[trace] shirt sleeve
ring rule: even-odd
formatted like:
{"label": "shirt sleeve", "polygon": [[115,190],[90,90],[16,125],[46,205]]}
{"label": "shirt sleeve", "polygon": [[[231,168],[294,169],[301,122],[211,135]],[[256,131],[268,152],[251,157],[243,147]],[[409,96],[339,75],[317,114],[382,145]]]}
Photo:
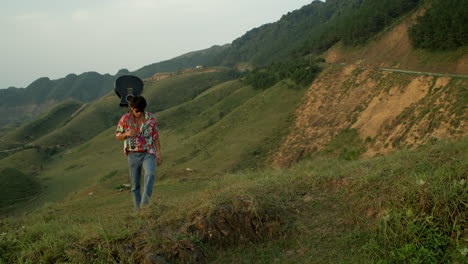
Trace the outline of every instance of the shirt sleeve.
{"label": "shirt sleeve", "polygon": [[124,133],[125,131],[125,116],[126,115],[122,116],[118,123],[116,131],[116,136]]}

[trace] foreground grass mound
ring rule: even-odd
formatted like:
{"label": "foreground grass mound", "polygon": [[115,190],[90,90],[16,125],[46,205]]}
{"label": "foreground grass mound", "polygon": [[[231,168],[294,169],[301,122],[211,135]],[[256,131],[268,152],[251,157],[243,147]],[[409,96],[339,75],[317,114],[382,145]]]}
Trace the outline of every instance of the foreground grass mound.
{"label": "foreground grass mound", "polygon": [[135,215],[130,212],[131,203],[129,194],[125,196],[109,187],[120,180],[113,177],[79,193],[62,203],[48,205],[27,217],[1,220],[0,262],[43,263],[69,262],[74,263],[139,263],[145,260],[164,258],[171,263],[413,263],[463,263],[467,250],[467,204],[468,138],[457,142],[437,142],[412,150],[406,150],[368,160],[346,160],[337,155],[318,156],[302,161],[288,169],[270,169],[229,174],[215,178],[204,178],[198,175],[182,179],[173,178],[158,182],[155,188],[155,203],[144,213]]}

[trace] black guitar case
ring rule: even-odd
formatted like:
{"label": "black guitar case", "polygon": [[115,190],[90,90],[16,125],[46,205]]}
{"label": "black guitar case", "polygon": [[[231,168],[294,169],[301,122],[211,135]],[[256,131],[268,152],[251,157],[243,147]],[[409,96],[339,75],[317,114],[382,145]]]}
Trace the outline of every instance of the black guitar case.
{"label": "black guitar case", "polygon": [[135,76],[131,75],[122,75],[124,76],[120,76],[115,82],[115,85],[114,90],[118,97],[121,99],[120,104],[121,107],[128,107],[129,101],[134,96],[140,96],[143,91],[144,82],[139,78]]}

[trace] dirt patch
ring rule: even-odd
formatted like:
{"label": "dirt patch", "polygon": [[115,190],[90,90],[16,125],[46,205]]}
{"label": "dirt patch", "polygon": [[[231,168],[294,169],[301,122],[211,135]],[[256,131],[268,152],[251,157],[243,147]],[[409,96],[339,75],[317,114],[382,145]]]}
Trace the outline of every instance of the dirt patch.
{"label": "dirt patch", "polygon": [[220,206],[210,213],[197,212],[192,216],[191,223],[185,230],[186,233],[197,234],[203,242],[210,243],[215,245],[224,247],[241,243],[261,241],[269,238],[276,237],[284,231],[284,224],[280,217],[279,213],[272,209],[264,208],[260,207],[259,204],[251,200],[239,197],[231,202]]}
{"label": "dirt patch", "polygon": [[436,84],[435,82],[433,89],[436,89],[444,87],[448,85],[452,78],[450,77],[440,77],[436,80]]}
{"label": "dirt patch", "polygon": [[379,132],[384,124],[398,116],[408,106],[418,101],[426,96],[432,84],[433,77],[429,76],[422,76],[415,79],[406,87],[393,87],[388,93],[384,91],[372,100],[366,110],[361,114],[359,120],[351,127],[358,129],[362,138],[375,137]]}
{"label": "dirt patch", "polygon": [[[191,241],[187,240],[176,240],[174,241],[169,241],[162,245],[161,254],[165,255],[168,259],[175,260],[179,263],[196,264],[202,264],[207,263],[207,257],[201,247]],[[150,260],[154,259],[158,258],[150,258],[146,253],[145,263],[161,263],[162,261],[158,262]],[[156,255],[150,254],[154,256],[160,256]]]}
{"label": "dirt patch", "polygon": [[401,147],[411,147],[426,143],[433,137],[444,138],[458,138],[468,133],[466,125],[467,113],[460,107],[463,89],[468,83],[467,79],[447,77],[437,77],[404,73],[389,72],[376,69],[363,68],[358,65],[332,65],[321,73],[307,91],[301,104],[295,112],[296,118],[291,132],[282,143],[279,149],[272,158],[272,164],[276,167],[287,167],[309,153],[313,153],[322,149],[330,142],[333,137],[345,129],[357,129],[362,140],[366,141],[367,149],[363,156],[370,157],[380,154],[385,154]]}

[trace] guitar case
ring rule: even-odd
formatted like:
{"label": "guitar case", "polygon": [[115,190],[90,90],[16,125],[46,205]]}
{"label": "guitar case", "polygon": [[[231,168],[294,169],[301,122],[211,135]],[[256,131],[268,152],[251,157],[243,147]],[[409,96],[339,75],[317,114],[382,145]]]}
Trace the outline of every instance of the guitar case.
{"label": "guitar case", "polygon": [[119,105],[122,107],[128,107],[130,99],[134,96],[139,96],[143,92],[143,88],[144,84],[142,80],[136,76],[132,75],[123,75],[116,79],[115,84],[114,90],[117,95],[121,100]]}

